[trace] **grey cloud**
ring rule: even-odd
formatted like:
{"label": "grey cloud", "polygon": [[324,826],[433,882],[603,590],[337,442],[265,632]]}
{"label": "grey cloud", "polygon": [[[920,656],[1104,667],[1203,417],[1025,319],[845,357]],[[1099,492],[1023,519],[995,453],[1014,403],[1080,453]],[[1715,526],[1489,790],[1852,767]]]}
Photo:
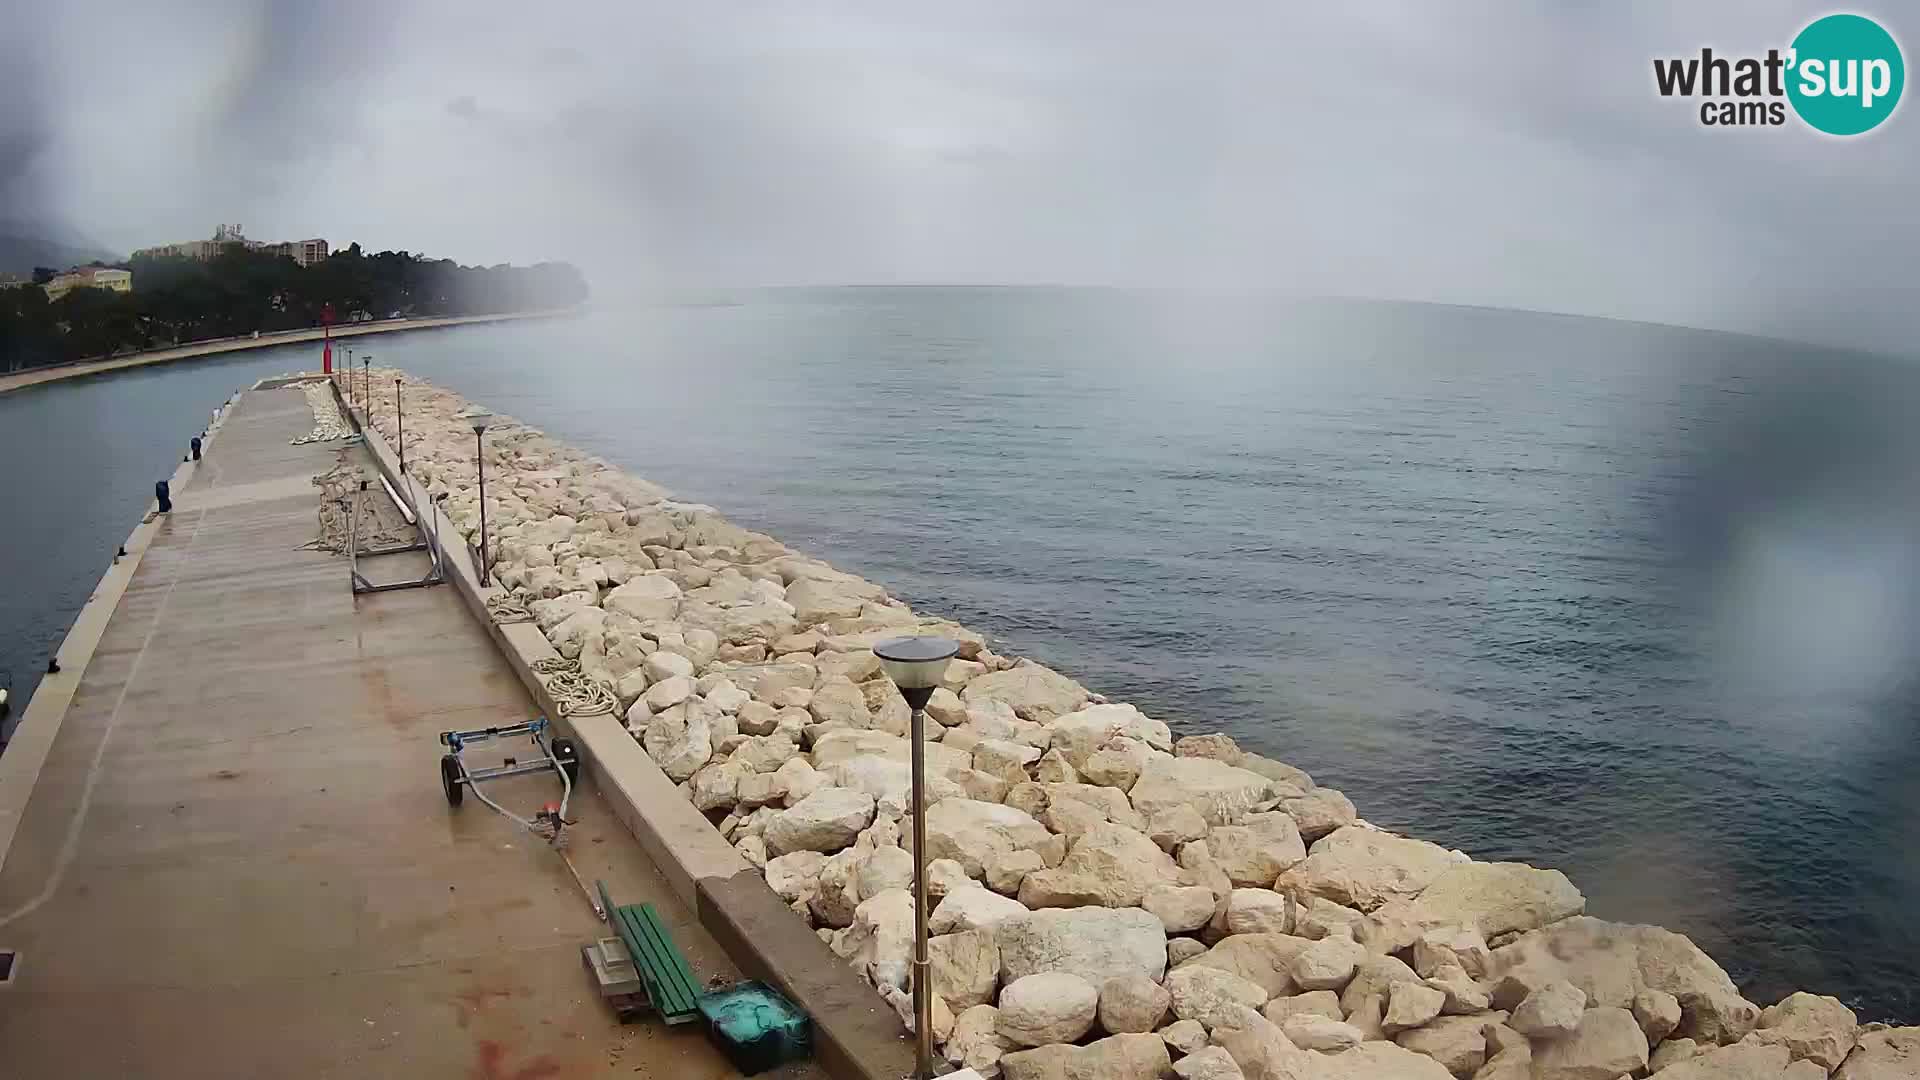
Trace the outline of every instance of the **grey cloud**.
{"label": "grey cloud", "polygon": [[[1912,286],[1920,227],[1905,188],[1920,162],[1911,104],[1881,133],[1844,143],[1794,128],[1723,132],[1702,129],[1688,106],[1653,94],[1650,59],[1701,47],[1762,51],[1826,9],[1816,4],[1435,5],[1405,1],[1340,6],[1054,4],[578,5],[531,13],[523,6],[432,3],[403,8],[240,4],[223,11],[93,20],[60,8],[48,33],[57,60],[92,50],[95,63],[50,63],[28,130],[47,133],[36,172],[68,220],[122,248],[204,234],[218,220],[245,220],[254,234],[327,236],[482,261],[575,258],[603,292],[654,285],[945,281],[1253,288],[1525,306],[1773,333],[1908,351],[1920,318]],[[138,69],[146,91],[130,102],[77,73]]]}

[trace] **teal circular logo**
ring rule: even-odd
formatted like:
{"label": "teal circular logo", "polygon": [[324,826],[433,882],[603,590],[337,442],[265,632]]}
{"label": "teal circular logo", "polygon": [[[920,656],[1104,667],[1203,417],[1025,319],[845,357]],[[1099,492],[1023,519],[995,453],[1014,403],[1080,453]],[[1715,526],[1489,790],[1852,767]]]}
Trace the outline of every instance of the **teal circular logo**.
{"label": "teal circular logo", "polygon": [[1875,21],[1855,14],[1838,14],[1822,17],[1802,29],[1792,43],[1788,97],[1796,113],[1811,127],[1831,135],[1848,136],[1864,133],[1879,125],[1896,110],[1904,85],[1904,61],[1897,41]]}

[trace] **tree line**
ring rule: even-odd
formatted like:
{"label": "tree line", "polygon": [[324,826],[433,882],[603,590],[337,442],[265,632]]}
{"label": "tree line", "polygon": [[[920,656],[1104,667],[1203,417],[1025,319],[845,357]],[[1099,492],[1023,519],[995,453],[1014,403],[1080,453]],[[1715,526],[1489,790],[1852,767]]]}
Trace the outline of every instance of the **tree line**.
{"label": "tree line", "polygon": [[[548,262],[527,266],[465,266],[390,250],[367,256],[356,243],[304,268],[292,258],[232,244],[209,260],[143,257],[113,265],[132,271],[132,292],[121,293],[99,288],[77,288],[50,302],[44,289],[31,286],[0,288],[0,372],[178,345],[196,341],[318,326],[328,305],[337,323],[389,318],[484,314],[569,307],[585,301],[589,289],[579,270],[567,262]],[[44,281],[52,271],[37,267],[34,279]]]}

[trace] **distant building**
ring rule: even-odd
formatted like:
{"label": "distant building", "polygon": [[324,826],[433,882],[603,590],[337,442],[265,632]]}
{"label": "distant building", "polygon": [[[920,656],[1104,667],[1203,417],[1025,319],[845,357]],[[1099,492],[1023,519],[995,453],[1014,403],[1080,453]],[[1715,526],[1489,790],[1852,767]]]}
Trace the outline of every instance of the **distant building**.
{"label": "distant building", "polygon": [[110,268],[94,267],[80,267],[58,274],[44,286],[50,300],[57,300],[75,288],[90,287],[125,293],[132,291],[132,275],[130,271]]}
{"label": "distant building", "polygon": [[284,242],[266,245],[261,249],[270,253],[285,255],[292,258],[300,266],[305,267],[326,259],[330,253],[327,240],[316,238],[305,240]]}
{"label": "distant building", "polygon": [[274,243],[264,243],[247,239],[240,224],[218,225],[212,240],[198,240],[139,249],[132,253],[133,258],[182,257],[206,262],[219,254],[229,245],[238,244],[252,250],[287,256],[304,268],[329,257],[328,242],[321,238]]}

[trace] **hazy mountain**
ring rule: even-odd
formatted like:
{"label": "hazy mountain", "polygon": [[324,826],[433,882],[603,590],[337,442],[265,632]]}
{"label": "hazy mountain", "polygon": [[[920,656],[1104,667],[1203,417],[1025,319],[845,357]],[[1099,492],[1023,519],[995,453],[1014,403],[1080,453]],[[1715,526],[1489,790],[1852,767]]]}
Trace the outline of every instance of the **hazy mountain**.
{"label": "hazy mountain", "polygon": [[9,272],[26,275],[37,265],[62,269],[96,260],[107,262],[118,262],[122,256],[105,249],[89,238],[73,230],[55,225],[0,219],[0,273]]}

